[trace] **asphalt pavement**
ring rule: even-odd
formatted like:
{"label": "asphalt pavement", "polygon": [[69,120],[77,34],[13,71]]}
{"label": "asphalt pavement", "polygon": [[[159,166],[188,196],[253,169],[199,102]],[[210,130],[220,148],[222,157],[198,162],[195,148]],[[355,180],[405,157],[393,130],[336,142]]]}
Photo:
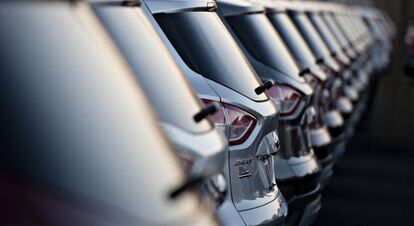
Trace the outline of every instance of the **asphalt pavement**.
{"label": "asphalt pavement", "polygon": [[333,178],[323,193],[322,210],[315,224],[317,226],[340,226],[344,225],[361,226],[373,225],[378,226],[386,225],[413,226],[414,222],[414,77],[405,76],[402,72],[402,62],[395,62],[389,73],[380,79],[374,102],[369,114],[358,127],[355,135],[348,146],[348,151],[340,163],[336,166]]}

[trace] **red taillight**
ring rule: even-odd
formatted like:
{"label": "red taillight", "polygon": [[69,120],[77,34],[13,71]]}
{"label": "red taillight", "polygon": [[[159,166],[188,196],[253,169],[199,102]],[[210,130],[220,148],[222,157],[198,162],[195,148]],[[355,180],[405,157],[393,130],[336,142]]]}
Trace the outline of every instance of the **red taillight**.
{"label": "red taillight", "polygon": [[235,145],[243,143],[249,136],[253,130],[256,124],[256,122],[255,118],[248,113],[234,106],[225,104],[224,107],[227,113],[228,117],[228,121],[230,125],[229,142],[230,145]]}
{"label": "red taillight", "polygon": [[274,102],[276,102],[280,104],[281,108],[281,115],[289,115],[295,112],[299,105],[301,101],[301,95],[290,87],[281,85],[276,85],[271,88],[267,90],[268,94]]}
{"label": "red taillight", "polygon": [[[225,124],[229,126],[229,133],[228,137],[229,141],[229,145],[237,145],[245,142],[250,135],[254,128],[256,124],[256,119],[250,114],[239,108],[228,104],[220,103],[220,108],[211,118],[216,124],[221,125]],[[213,101],[209,100],[203,99],[204,104],[209,104]]]}

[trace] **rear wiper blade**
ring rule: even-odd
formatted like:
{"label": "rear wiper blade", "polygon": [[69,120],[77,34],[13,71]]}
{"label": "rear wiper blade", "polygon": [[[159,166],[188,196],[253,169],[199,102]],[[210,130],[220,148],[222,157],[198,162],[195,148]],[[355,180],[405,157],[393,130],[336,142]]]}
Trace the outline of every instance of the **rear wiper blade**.
{"label": "rear wiper blade", "polygon": [[299,75],[299,76],[303,76],[303,75],[311,73],[311,72],[310,68],[306,68],[306,69],[300,72]]}
{"label": "rear wiper blade", "polygon": [[257,95],[258,95],[262,94],[265,90],[269,89],[274,86],[275,82],[273,80],[269,80],[265,82],[264,81],[263,85],[262,85],[258,87],[254,89],[256,90],[254,90]]}
{"label": "rear wiper blade", "polygon": [[199,112],[193,116],[194,121],[197,123],[201,121],[208,116],[214,114],[216,111],[217,113],[218,105],[214,103],[211,104],[205,107]]}

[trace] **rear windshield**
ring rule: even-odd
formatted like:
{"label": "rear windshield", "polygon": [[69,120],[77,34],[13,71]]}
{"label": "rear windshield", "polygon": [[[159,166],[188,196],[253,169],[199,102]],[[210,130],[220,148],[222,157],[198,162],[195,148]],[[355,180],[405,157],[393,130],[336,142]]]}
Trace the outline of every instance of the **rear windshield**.
{"label": "rear windshield", "polygon": [[341,47],[329,29],[325,23],[322,19],[320,15],[316,14],[311,14],[310,16],[310,20],[312,21],[315,27],[318,31],[321,36],[330,49],[332,53],[336,53],[340,51],[341,51]]}
{"label": "rear windshield", "polygon": [[295,57],[299,61],[307,67],[311,67],[311,65],[315,64],[316,60],[303,38],[293,23],[286,14],[282,13],[276,13],[269,15],[269,19],[276,28],[281,36],[284,40],[288,47],[290,48],[291,52]]}
{"label": "rear windshield", "polygon": [[243,44],[255,59],[275,69],[293,77],[298,77],[300,72],[295,62],[282,40],[264,14],[248,14],[244,15],[228,17],[227,20]]}
{"label": "rear windshield", "polygon": [[161,14],[156,14],[155,17],[161,27],[182,58],[191,69],[210,79],[230,88],[251,99],[257,101],[267,100],[267,96],[264,94],[257,95],[254,90],[262,84],[235,41],[226,29],[215,12],[194,11],[192,12]]}
{"label": "rear windshield", "polygon": [[345,37],[344,35],[336,23],[333,19],[331,15],[325,14],[323,14],[322,17],[326,23],[328,27],[331,31],[335,37],[339,42],[342,48],[344,48],[348,47],[348,42]]}
{"label": "rear windshield", "polygon": [[291,15],[292,19],[298,28],[309,45],[312,51],[317,57],[318,59],[322,59],[330,55],[329,51],[321,38],[305,14],[299,13],[292,13]]}
{"label": "rear windshield", "polygon": [[347,38],[349,40],[352,42],[355,41],[355,36],[356,34],[354,29],[351,29],[349,22],[350,21],[346,21],[346,18],[342,16],[334,15],[333,18],[337,23],[339,27],[337,28],[342,29],[342,30],[344,34]]}
{"label": "rear windshield", "polygon": [[137,8],[110,6],[102,6],[98,5],[95,9],[98,15],[120,48],[136,75],[138,80],[144,89],[148,97],[162,120],[175,125],[186,130],[197,133],[209,131],[212,127],[208,120],[203,120],[197,124],[193,119],[193,116],[200,111],[202,107],[189,85],[164,46],[152,27],[147,20],[141,9]]}
{"label": "rear windshield", "polygon": [[350,27],[351,30],[353,27],[356,35],[354,36],[357,38],[363,38],[367,39],[368,38],[366,35],[368,31],[366,30],[366,26],[364,25],[361,17],[347,15],[349,16],[344,16],[344,18],[348,21],[351,26]]}

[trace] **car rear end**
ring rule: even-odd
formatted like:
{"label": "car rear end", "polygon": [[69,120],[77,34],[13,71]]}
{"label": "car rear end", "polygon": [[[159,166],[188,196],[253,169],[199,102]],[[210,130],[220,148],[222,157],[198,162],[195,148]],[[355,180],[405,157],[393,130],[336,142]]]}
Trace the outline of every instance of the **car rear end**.
{"label": "car rear end", "polygon": [[287,225],[304,224],[311,223],[317,215],[320,208],[319,182],[320,168],[310,144],[309,133],[309,121],[312,117],[311,99],[313,94],[311,88],[301,74],[288,50],[264,13],[264,7],[257,5],[234,1],[218,1],[218,6],[224,22],[235,38],[245,54],[264,82],[272,81],[276,84],[270,85],[267,92],[273,102],[280,106],[280,114],[279,129],[281,150],[276,161],[276,181],[288,202],[290,212],[287,219]]}
{"label": "car rear end", "polygon": [[256,75],[227,30],[224,27],[215,11],[215,3],[208,1],[165,1],[160,6],[158,1],[145,1],[146,6],[153,15],[156,23],[160,28],[159,32],[163,34],[166,42],[170,43],[170,51],[175,52],[174,56],[184,64],[179,65],[185,70],[191,84],[196,83],[197,78],[202,77],[217,95],[219,99],[205,95],[200,97],[207,104],[215,103],[220,106],[219,110],[211,119],[222,128],[222,132],[227,136],[229,144],[228,160],[224,170],[229,187],[229,192],[224,201],[218,208],[218,213],[222,224],[227,225],[241,224],[250,225],[267,225],[283,223],[287,210],[286,204],[275,183],[274,170],[274,156],[277,152],[278,137],[276,132],[278,119],[278,110],[264,92],[255,92],[256,88],[264,87]]}

